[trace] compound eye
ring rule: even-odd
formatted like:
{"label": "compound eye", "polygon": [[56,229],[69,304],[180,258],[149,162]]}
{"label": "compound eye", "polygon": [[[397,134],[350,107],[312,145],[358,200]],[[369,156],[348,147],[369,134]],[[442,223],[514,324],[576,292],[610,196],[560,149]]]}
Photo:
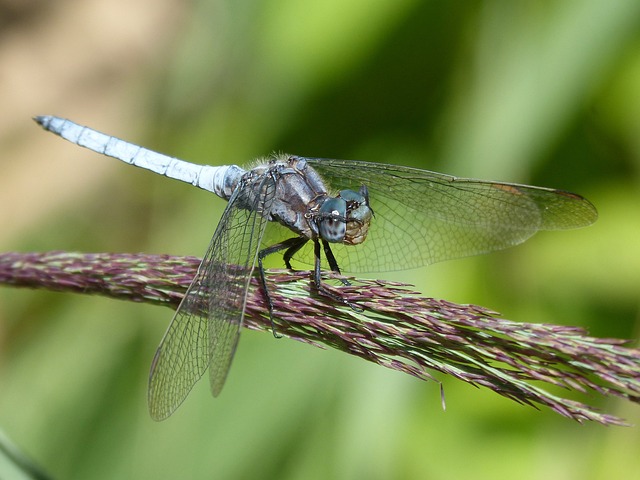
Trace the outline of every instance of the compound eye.
{"label": "compound eye", "polygon": [[[353,202],[358,204],[362,204],[367,203],[367,196],[363,195],[363,191],[357,192],[350,190],[345,189],[339,192],[339,198],[343,199],[347,202]],[[363,186],[367,195],[368,193],[365,186]]]}
{"label": "compound eye", "polygon": [[321,238],[332,243],[339,243],[344,241],[346,230],[346,214],[347,206],[344,200],[337,198],[328,198],[323,204],[320,209],[320,214],[318,220],[318,227]]}

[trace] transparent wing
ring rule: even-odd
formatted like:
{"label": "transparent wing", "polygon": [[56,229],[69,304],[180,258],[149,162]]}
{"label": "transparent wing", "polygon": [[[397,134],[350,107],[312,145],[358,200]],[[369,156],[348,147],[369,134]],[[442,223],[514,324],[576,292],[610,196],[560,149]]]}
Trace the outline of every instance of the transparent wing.
{"label": "transparent wing", "polygon": [[230,199],[196,275],[175,314],[158,348],[151,367],[148,394],[150,415],[157,420],[167,418],[184,400],[194,385],[209,366],[211,391],[215,397],[219,394],[224,384],[238,341],[243,319],[249,282],[255,263],[259,245],[267,222],[265,212],[269,211],[275,192],[275,180],[270,176],[264,176],[260,181],[249,184],[243,180]]}
{"label": "transparent wing", "polygon": [[[523,242],[539,230],[576,228],[592,224],[597,218],[596,208],[587,200],[576,194],[546,188],[460,178],[414,168],[357,161],[309,158],[308,162],[324,179],[329,186],[336,190],[347,189],[358,190],[363,183],[368,187],[371,207],[375,213],[367,238],[363,244],[354,246],[331,245],[341,269],[348,272],[403,270],[450,259],[503,249]],[[306,246],[296,258],[306,263],[312,262],[313,254]]]}

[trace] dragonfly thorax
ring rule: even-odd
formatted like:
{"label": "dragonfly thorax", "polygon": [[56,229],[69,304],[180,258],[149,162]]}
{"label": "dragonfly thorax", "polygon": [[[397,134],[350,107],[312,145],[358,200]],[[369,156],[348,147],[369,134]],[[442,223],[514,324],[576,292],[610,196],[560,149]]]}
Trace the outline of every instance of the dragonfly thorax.
{"label": "dragonfly thorax", "polygon": [[[373,212],[369,206],[368,189],[363,185],[358,192],[351,190],[341,190],[336,197],[330,195],[322,178],[309,164],[305,158],[285,155],[274,158],[245,173],[241,187],[249,191],[260,192],[264,185],[263,178],[273,178],[275,182],[274,198],[268,210],[270,220],[277,222],[303,237],[310,239],[319,238],[327,242],[354,245],[362,243],[366,238]],[[245,196],[249,204],[253,204],[254,197],[250,194]],[[242,201],[242,208],[256,208],[247,206]]]}

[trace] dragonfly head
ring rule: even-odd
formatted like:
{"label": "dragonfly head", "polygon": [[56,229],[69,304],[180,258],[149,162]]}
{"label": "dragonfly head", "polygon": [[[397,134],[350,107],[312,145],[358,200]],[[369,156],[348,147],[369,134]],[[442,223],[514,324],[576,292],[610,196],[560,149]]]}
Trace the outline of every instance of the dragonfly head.
{"label": "dragonfly head", "polygon": [[342,190],[337,197],[327,198],[320,208],[320,214],[318,218],[318,231],[323,239],[332,243],[344,243],[348,245],[356,245],[362,243],[366,238],[373,212],[369,205],[368,191],[364,184],[358,192],[351,190]]}

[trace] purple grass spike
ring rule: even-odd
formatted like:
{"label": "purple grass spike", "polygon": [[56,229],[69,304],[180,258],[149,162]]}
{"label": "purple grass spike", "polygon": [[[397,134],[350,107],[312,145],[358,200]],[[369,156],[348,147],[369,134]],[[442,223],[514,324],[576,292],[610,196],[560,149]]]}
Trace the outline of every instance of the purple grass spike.
{"label": "purple grass spike", "polygon": [[[552,394],[543,385],[561,386],[568,392],[588,392],[622,398],[640,404],[640,350],[626,347],[627,340],[589,337],[582,328],[545,324],[518,323],[508,320],[485,308],[422,297],[402,283],[348,278],[353,285],[336,288],[342,296],[363,306],[363,311],[355,311],[343,303],[317,294],[309,285],[309,272],[268,271],[267,279],[272,289],[276,329],[281,335],[316,346],[334,348],[424,380],[433,380],[432,371],[444,373],[477,386],[483,386],[517,402],[535,407],[541,405],[579,422],[592,421],[607,425],[626,425],[624,420],[598,411],[591,406]],[[0,284],[11,286],[98,295],[177,308],[200,263],[199,258],[162,255],[128,254],[87,254],[64,252],[0,254]],[[271,323],[258,280],[254,275],[249,289],[244,327],[255,330],[271,330]]]}

